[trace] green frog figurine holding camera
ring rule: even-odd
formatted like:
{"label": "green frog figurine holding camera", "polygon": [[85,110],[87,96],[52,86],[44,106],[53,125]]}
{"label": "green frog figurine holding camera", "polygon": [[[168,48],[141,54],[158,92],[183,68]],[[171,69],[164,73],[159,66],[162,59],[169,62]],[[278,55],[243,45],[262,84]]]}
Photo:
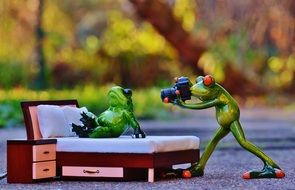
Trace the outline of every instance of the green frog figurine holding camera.
{"label": "green frog figurine holding camera", "polygon": [[[282,178],[286,175],[281,168],[269,157],[260,149],[248,141],[246,139],[241,125],[239,120],[240,114],[239,108],[237,103],[234,99],[223,87],[216,83],[213,77],[209,75],[204,77],[202,76],[197,77],[196,84],[192,85],[187,77],[181,77],[176,80],[174,87],[162,90],[161,95],[162,101],[166,103],[172,103],[183,108],[194,109],[204,109],[212,107],[215,107],[216,111],[216,117],[217,121],[220,126],[216,131],[212,138],[207,145],[204,152],[201,157],[199,162],[194,164],[189,168],[185,170],[179,169],[170,171],[165,174],[166,177],[171,175],[179,177],[187,178],[199,176],[203,176],[205,167],[208,160],[215,148],[218,142],[224,137],[231,132],[235,138],[242,147],[255,155],[263,161],[264,165],[263,170],[253,170],[243,173],[243,179],[264,178]],[[191,104],[185,103],[185,101],[191,99],[191,95],[197,98],[202,102]]]}

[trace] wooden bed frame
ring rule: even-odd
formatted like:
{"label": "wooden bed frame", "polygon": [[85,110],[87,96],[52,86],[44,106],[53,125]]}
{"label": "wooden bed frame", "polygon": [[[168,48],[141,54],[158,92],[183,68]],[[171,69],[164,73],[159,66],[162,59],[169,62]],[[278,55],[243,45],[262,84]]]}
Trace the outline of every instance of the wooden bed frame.
{"label": "wooden bed frame", "polygon": [[[199,159],[199,149],[189,149],[191,150],[176,151],[157,153],[96,153],[74,152],[56,152],[56,164],[57,174],[61,179],[74,180],[125,180],[144,179],[148,178],[148,182],[154,182],[155,175],[155,171],[159,171],[164,168],[170,168],[174,165],[188,163],[196,163]],[[67,105],[79,107],[77,100],[57,100],[55,101],[31,101],[21,102],[21,105],[25,122],[28,140],[35,140],[42,139],[36,114],[36,106],[43,104],[64,106]],[[75,176],[68,176],[64,174],[65,170],[67,166],[80,168],[78,167],[109,168],[121,168],[123,171],[123,176],[119,177],[99,177]]]}

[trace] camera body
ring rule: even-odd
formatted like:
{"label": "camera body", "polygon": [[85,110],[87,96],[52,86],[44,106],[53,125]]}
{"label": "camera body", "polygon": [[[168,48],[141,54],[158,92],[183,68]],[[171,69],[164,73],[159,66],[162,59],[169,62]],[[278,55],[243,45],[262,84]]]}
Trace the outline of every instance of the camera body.
{"label": "camera body", "polygon": [[192,85],[188,77],[182,77],[184,76],[175,79],[175,85],[171,88],[162,89],[161,92],[161,97],[162,101],[166,103],[170,102],[170,103],[174,102],[175,99],[176,101],[178,94],[182,100],[183,101],[189,100],[191,99],[191,95],[190,88]]}

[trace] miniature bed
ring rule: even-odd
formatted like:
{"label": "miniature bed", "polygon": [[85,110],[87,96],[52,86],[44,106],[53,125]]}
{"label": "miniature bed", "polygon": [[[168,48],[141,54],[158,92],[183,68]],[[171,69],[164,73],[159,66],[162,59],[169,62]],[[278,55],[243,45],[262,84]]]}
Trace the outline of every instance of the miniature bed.
{"label": "miniature bed", "polygon": [[[127,136],[122,136],[118,138],[109,138],[97,139],[89,138],[67,137],[44,138],[40,129],[37,112],[37,105],[52,105],[78,107],[78,102],[75,100],[61,100],[57,101],[36,101],[22,102],[21,104],[24,116],[28,140],[24,141],[11,140],[7,142],[8,146],[7,162],[8,166],[8,182],[33,182],[54,177],[58,177],[63,180],[125,180],[146,179],[150,182],[154,182],[156,171],[166,168],[170,168],[174,165],[180,164],[197,162],[199,158],[199,138],[194,136],[148,136],[145,138],[134,138]],[[17,154],[28,154],[28,158],[25,164],[17,159]],[[27,165],[26,172],[21,175],[18,169],[20,165]]]}

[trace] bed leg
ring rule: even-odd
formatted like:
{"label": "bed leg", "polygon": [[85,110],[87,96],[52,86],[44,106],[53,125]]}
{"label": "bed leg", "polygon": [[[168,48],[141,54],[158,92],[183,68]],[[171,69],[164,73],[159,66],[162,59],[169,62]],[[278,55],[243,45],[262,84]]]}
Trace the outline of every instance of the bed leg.
{"label": "bed leg", "polygon": [[148,182],[152,182],[150,183],[154,182],[154,168],[149,168],[148,171]]}

